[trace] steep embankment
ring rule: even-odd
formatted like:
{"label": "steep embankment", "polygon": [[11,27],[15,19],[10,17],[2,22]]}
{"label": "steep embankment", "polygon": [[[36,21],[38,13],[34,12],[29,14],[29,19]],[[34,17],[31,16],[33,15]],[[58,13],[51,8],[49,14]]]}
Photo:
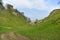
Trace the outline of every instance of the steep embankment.
{"label": "steep embankment", "polygon": [[[4,10],[0,12],[0,26],[19,26],[20,24],[20,26],[24,24],[26,24],[26,20],[21,16],[12,15],[14,14],[12,13],[7,12],[9,11]],[[16,14],[17,14],[17,13],[16,12]]]}
{"label": "steep embankment", "polygon": [[40,31],[41,40],[60,40],[60,31],[59,33],[60,29],[60,9],[56,9],[52,11],[48,17],[44,19],[44,22],[43,20],[40,26],[41,32]]}
{"label": "steep embankment", "polygon": [[[12,13],[14,12],[11,13],[8,11],[4,9],[5,10],[0,11],[0,40],[29,40],[29,38],[23,36],[18,33],[18,31],[25,30],[26,30],[27,26],[28,28],[28,24],[26,20],[26,18],[25,20],[23,15],[18,16],[18,14],[17,16]],[[15,13],[17,14],[19,13]],[[25,29],[25,27],[26,27],[26,28]]]}

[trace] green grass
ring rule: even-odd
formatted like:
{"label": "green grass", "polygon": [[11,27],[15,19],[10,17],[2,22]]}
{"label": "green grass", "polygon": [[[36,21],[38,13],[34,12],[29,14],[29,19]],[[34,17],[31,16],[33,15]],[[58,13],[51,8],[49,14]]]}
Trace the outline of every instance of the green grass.
{"label": "green grass", "polygon": [[[10,31],[16,31],[17,33],[21,33],[20,34],[30,38],[32,40],[60,40],[60,18],[59,20],[60,16],[60,8],[57,12],[57,9],[55,13],[57,14],[52,13],[55,15],[50,15],[48,19],[43,21],[46,21],[39,24],[41,25],[36,26],[38,25],[31,25],[27,23],[25,19],[21,16],[16,16],[12,14],[5,10],[4,9],[1,13],[0,11],[0,33],[2,33]],[[56,20],[58,21],[55,21]]]}

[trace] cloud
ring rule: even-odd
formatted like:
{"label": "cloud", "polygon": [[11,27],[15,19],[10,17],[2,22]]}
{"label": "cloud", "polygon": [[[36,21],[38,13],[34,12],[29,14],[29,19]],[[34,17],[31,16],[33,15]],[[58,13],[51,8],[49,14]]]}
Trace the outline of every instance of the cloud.
{"label": "cloud", "polygon": [[45,0],[2,0],[5,2],[3,3],[8,3],[13,5],[14,7],[23,8],[35,9],[44,10],[48,8],[46,2],[45,4]]}
{"label": "cloud", "polygon": [[[58,0],[52,0],[54,1],[50,0],[3,0],[4,4],[8,3],[14,6],[15,9],[16,7],[19,11],[23,11],[25,15],[26,16],[32,19],[41,19],[47,16],[47,14],[48,16],[50,12],[55,9],[60,8],[59,4],[58,6],[57,4]],[[60,0],[59,0],[59,1],[60,1]]]}
{"label": "cloud", "polygon": [[44,10],[48,8],[47,3],[46,5],[45,0],[36,0],[32,2],[33,4],[33,8]]}

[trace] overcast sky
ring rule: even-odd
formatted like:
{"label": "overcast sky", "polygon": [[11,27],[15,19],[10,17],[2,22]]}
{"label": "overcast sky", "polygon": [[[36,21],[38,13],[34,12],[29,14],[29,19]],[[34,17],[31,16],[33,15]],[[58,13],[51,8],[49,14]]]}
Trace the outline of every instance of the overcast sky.
{"label": "overcast sky", "polygon": [[59,0],[3,0],[4,4],[4,5],[8,3],[14,6],[14,8],[18,9],[19,11],[24,12],[25,16],[29,17],[30,19],[31,17],[31,20],[39,19],[43,19],[44,17],[48,16],[51,11],[55,9],[60,8],[59,3],[58,5]]}

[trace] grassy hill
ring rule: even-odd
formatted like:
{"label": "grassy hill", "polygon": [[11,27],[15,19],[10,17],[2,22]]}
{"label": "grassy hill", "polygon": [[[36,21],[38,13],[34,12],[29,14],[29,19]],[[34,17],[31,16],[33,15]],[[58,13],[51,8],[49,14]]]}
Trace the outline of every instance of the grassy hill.
{"label": "grassy hill", "polygon": [[42,20],[44,20],[41,24],[40,26],[42,39],[45,40],[60,40],[59,36],[60,38],[60,31],[59,33],[60,29],[60,9],[56,9],[52,11],[49,16],[44,19]]}
{"label": "grassy hill", "polygon": [[[46,18],[39,21],[40,22],[39,25],[32,25],[28,23],[27,20],[22,15],[21,16],[17,16],[12,13],[12,12],[9,12],[8,10],[2,10],[2,11],[0,11],[0,40],[60,40],[60,9],[55,9],[55,10],[53,10],[48,17],[46,17]],[[24,35],[22,36],[22,35]],[[40,21],[41,21],[41,22]]]}

